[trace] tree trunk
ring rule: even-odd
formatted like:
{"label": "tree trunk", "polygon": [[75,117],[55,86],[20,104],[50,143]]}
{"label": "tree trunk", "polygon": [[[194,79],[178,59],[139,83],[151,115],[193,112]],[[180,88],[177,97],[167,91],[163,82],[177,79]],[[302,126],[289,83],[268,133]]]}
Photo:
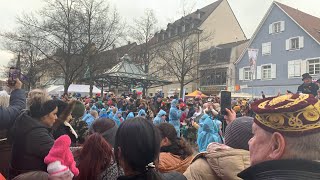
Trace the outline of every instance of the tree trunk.
{"label": "tree trunk", "polygon": [[67,78],[66,78],[64,86],[64,94],[68,94],[68,89],[70,85],[70,84],[67,80]]}
{"label": "tree trunk", "polygon": [[180,83],[180,98],[184,97],[183,96],[184,90],[184,81],[183,79]]}
{"label": "tree trunk", "polygon": [[91,99],[93,95],[93,85],[94,85],[91,75],[90,76],[89,80],[90,82],[89,81],[90,86],[90,90],[89,95]]}

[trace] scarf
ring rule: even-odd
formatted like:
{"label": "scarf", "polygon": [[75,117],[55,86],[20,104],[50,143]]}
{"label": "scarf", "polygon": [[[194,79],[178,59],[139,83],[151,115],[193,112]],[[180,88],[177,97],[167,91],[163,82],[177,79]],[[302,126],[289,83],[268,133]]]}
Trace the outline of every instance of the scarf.
{"label": "scarf", "polygon": [[75,136],[78,140],[78,135],[77,134],[73,128],[69,123],[65,121],[64,124],[66,126],[70,128],[72,134],[75,135]]}

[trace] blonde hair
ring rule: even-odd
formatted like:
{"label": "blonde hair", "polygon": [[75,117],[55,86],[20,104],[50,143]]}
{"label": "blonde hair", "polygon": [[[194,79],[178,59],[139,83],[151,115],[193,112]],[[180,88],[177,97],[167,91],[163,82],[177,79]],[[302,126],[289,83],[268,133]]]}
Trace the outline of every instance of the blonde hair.
{"label": "blonde hair", "polygon": [[112,110],[113,114],[117,114],[115,113],[119,110],[115,107],[114,106]]}
{"label": "blonde hair", "polygon": [[8,107],[9,106],[10,98],[10,97],[6,91],[0,91],[0,106],[4,107]]}
{"label": "blonde hair", "polygon": [[35,89],[33,90],[28,93],[27,104],[27,109],[31,110],[30,109],[30,106],[35,103],[38,104],[43,104],[47,101],[51,99],[48,94],[46,90],[42,89]]}

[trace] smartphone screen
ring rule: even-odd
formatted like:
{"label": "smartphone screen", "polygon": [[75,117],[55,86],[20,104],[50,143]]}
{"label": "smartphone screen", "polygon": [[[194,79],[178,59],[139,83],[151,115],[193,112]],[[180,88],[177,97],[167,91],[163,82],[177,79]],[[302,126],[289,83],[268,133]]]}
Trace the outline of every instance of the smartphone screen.
{"label": "smartphone screen", "polygon": [[8,81],[9,85],[14,86],[16,82],[16,79],[19,78],[20,74],[20,70],[13,67],[12,66],[9,70],[9,77]]}
{"label": "smartphone screen", "polygon": [[222,115],[226,115],[226,111],[225,110],[226,108],[231,109],[231,92],[229,91],[221,91],[221,96],[220,100],[221,112]]}

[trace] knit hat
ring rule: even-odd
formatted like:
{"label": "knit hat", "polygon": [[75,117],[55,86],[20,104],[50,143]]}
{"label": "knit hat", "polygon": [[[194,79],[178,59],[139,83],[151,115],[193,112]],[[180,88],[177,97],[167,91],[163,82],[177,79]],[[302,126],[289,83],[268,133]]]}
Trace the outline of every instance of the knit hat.
{"label": "knit hat", "polygon": [[70,149],[71,141],[69,136],[67,135],[63,135],[56,139],[53,146],[46,157],[45,156],[44,162],[48,165],[47,168],[48,173],[52,176],[59,176],[64,174],[68,172],[73,173],[71,174],[77,176],[79,175],[79,171],[76,167],[76,163],[74,160],[72,153]]}
{"label": "knit hat", "polygon": [[312,95],[306,94],[289,94],[281,96],[267,98],[260,100],[256,101],[250,106],[256,115],[254,121],[258,126],[271,133],[278,132],[284,135],[291,136],[300,136],[312,133],[320,132],[320,101]]}
{"label": "knit hat", "polygon": [[306,79],[307,78],[311,78],[312,80],[312,78],[309,73],[304,73],[302,76],[302,80]]}
{"label": "knit hat", "polygon": [[43,105],[39,103],[33,103],[30,107],[30,111],[31,117],[38,118],[42,117],[52,112],[57,106],[57,104],[55,100],[50,100],[46,101]]}
{"label": "knit hat", "polygon": [[85,106],[79,101],[75,101],[75,104],[71,114],[72,114],[73,118],[76,118],[77,119],[83,116],[85,111]]}
{"label": "knit hat", "polygon": [[240,149],[249,150],[248,142],[252,137],[253,136],[252,131],[253,118],[249,117],[241,117],[236,119],[232,122],[226,127],[225,136],[225,144],[231,147],[236,149]]}

